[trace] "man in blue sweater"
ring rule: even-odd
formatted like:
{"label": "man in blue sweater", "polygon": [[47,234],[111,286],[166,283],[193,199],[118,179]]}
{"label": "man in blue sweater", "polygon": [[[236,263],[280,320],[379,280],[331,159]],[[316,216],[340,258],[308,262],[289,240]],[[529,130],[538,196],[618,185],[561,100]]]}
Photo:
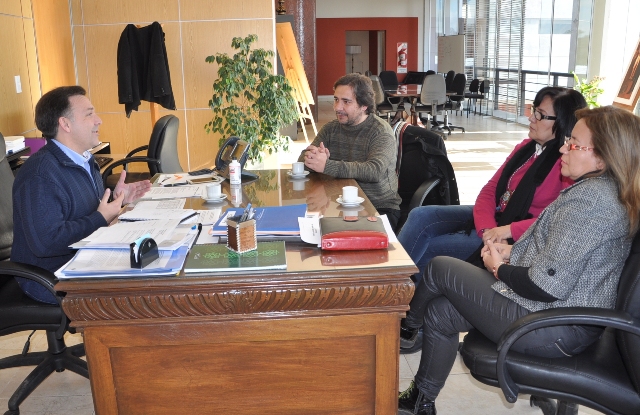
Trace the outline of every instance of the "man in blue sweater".
{"label": "man in blue sweater", "polygon": [[[54,272],[72,258],[75,252],[67,246],[84,238],[116,218],[123,204],[129,203],[145,194],[151,187],[149,180],[125,184],[126,172],[123,171],[110,203],[110,189],[105,190],[98,166],[89,150],[99,144],[98,128],[102,123],[82,86],[69,86],[57,88],[43,95],[35,108],[35,124],[47,140],[47,144],[27,160],[18,171],[13,187],[13,206],[14,238],[11,256],[12,261],[35,265]],[[47,303],[57,304],[56,299],[46,288],[35,282],[16,277],[22,289],[30,298]]]}

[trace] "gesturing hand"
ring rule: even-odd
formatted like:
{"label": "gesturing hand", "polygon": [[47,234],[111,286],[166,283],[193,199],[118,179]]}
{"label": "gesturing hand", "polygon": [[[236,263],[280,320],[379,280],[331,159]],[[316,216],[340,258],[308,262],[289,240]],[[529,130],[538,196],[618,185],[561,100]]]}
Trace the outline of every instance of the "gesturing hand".
{"label": "gesturing hand", "polygon": [[115,198],[112,202],[109,202],[109,198],[111,194],[111,189],[106,189],[102,199],[101,200],[97,210],[100,212],[105,219],[107,223],[112,222],[117,216],[122,206],[124,198],[124,193],[122,193]]}
{"label": "gesturing hand", "polygon": [[127,171],[123,170],[117,183],[114,189],[114,197],[118,199],[121,195],[123,196],[122,203],[127,204],[133,202],[141,197],[150,190],[151,184],[149,180],[145,180],[132,183],[125,183],[126,176],[126,172]]}

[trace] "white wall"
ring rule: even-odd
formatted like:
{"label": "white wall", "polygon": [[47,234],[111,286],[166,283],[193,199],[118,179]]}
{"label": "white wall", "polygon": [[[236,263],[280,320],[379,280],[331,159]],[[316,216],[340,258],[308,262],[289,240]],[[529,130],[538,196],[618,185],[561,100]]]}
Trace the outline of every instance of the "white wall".
{"label": "white wall", "polygon": [[316,18],[356,18],[379,17],[418,17],[418,70],[422,72],[423,68],[424,52],[425,48],[424,39],[424,5],[426,0],[365,0],[318,0],[316,3]]}

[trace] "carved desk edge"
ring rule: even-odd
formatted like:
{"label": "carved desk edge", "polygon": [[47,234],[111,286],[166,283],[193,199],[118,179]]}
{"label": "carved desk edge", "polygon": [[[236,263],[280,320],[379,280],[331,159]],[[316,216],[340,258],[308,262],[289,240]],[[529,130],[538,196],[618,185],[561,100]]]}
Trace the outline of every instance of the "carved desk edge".
{"label": "carved desk edge", "polygon": [[387,269],[387,276],[365,276],[354,278],[309,279],[244,283],[219,283],[181,284],[185,282],[192,282],[193,278],[173,280],[173,284],[142,284],[138,287],[82,289],[74,290],[73,285],[61,284],[57,289],[65,288],[68,292],[62,303],[63,309],[76,327],[86,326],[81,322],[147,320],[232,315],[247,315],[259,313],[284,313],[310,311],[357,309],[393,309],[397,311],[406,311],[414,291],[414,285],[409,276],[411,272],[402,272],[402,276],[390,276]]}

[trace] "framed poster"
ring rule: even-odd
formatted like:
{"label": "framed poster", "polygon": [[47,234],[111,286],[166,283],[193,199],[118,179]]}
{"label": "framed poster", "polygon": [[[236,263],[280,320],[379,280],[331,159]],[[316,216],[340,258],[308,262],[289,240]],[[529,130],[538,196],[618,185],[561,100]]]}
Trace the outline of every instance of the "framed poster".
{"label": "framed poster", "polygon": [[397,73],[407,73],[407,42],[397,42]]}
{"label": "framed poster", "polygon": [[619,107],[632,111],[634,110],[640,95],[640,39],[625,74],[622,80],[620,88],[616,97],[614,98],[613,105]]}

